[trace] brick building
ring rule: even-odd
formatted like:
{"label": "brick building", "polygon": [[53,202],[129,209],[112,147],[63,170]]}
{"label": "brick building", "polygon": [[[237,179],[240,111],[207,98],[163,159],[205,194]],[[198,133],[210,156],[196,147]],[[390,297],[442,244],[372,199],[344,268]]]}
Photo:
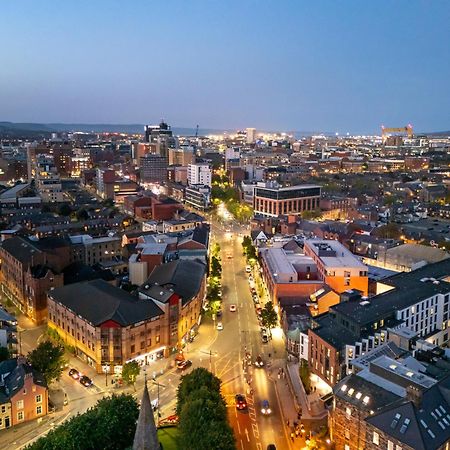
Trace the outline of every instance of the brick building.
{"label": "brick building", "polygon": [[0,430],[42,417],[48,414],[48,389],[43,377],[30,366],[20,359],[13,359],[0,362]]}

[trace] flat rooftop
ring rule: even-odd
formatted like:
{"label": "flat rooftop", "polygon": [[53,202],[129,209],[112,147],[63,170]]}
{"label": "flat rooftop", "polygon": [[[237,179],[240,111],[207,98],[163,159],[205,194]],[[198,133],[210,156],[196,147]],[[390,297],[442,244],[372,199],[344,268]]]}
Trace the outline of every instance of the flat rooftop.
{"label": "flat rooftop", "polygon": [[318,256],[326,267],[340,267],[359,268],[362,270],[368,270],[367,266],[363,264],[360,260],[341,244],[334,240],[308,239],[305,242],[305,246]]}

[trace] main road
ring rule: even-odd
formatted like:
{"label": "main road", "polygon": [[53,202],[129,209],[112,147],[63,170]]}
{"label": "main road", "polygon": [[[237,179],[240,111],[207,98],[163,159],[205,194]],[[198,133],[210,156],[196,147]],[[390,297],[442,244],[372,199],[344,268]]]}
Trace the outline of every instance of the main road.
{"label": "main road", "polygon": [[[290,449],[290,443],[286,434],[280,403],[273,381],[270,367],[273,350],[271,343],[265,344],[261,341],[260,328],[251,294],[247,275],[245,271],[246,262],[242,252],[242,234],[245,230],[237,225],[225,225],[212,221],[212,232],[214,240],[220,244],[222,260],[223,312],[222,321],[224,329],[219,332],[219,337],[211,350],[218,356],[214,359],[213,371],[222,381],[223,391],[228,407],[230,422],[234,430],[239,450],[265,450],[269,444],[275,444],[277,450]],[[244,411],[237,411],[234,399],[238,392],[247,396],[248,409]],[[269,401],[271,413],[266,415],[261,412],[263,400]],[[264,362],[264,367],[258,368],[254,365],[255,359],[260,355]],[[246,365],[244,373],[244,362],[246,354],[250,355],[251,365]],[[232,304],[237,306],[236,312],[229,311]]]}

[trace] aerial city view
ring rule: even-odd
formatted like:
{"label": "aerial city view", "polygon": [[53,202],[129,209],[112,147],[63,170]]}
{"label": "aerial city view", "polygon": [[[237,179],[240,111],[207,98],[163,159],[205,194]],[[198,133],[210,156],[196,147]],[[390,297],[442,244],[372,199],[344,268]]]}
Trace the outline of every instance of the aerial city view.
{"label": "aerial city view", "polygon": [[0,2],[0,450],[450,450],[450,5],[449,1],[271,0],[211,1],[22,0]]}

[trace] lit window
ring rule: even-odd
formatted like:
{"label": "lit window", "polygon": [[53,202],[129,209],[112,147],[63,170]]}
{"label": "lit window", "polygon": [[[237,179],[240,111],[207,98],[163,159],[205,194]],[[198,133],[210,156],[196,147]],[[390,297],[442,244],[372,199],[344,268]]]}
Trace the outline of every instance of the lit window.
{"label": "lit window", "polygon": [[370,399],[369,396],[365,396],[363,399],[363,402],[366,404],[368,404]]}
{"label": "lit window", "polygon": [[415,374],[411,371],[409,371],[405,374],[409,377],[411,377]]}
{"label": "lit window", "polygon": [[388,367],[392,370],[396,370],[397,366],[398,365],[392,364]]}
{"label": "lit window", "polygon": [[358,392],[355,397],[359,400],[361,398],[362,394],[361,392]]}
{"label": "lit window", "polygon": [[394,443],[392,441],[388,440],[387,446],[387,450],[394,450]]}
{"label": "lit window", "polygon": [[351,396],[353,395],[354,391],[353,387],[352,389],[351,387],[348,391],[348,395]]}
{"label": "lit window", "polygon": [[17,414],[17,420],[19,421],[23,421],[24,419],[24,415],[23,411],[19,411]]}
{"label": "lit window", "polygon": [[341,390],[341,391],[345,392],[347,390],[347,386],[346,384],[342,385]]}
{"label": "lit window", "polygon": [[16,402],[16,408],[19,409],[23,409],[24,407],[24,401],[22,400],[20,400]]}
{"label": "lit window", "polygon": [[376,432],[373,433],[373,438],[372,442],[377,445],[379,445],[379,434]]}
{"label": "lit window", "polygon": [[347,418],[350,418],[351,416],[351,409],[347,407],[346,410],[346,414]]}

